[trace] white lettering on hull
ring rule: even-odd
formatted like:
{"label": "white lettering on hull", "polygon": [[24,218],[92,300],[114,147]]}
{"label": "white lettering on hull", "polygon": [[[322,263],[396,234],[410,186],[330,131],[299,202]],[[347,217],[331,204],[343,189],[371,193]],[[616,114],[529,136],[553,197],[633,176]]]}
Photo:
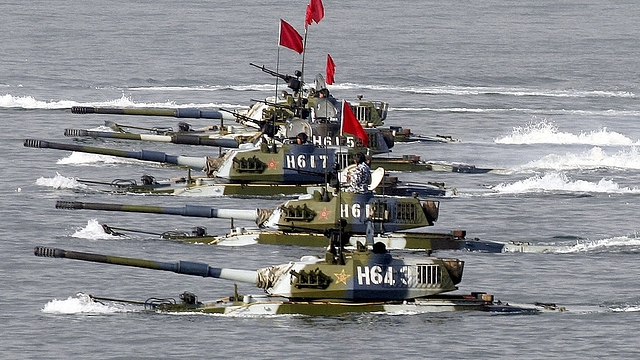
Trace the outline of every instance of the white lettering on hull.
{"label": "white lettering on hull", "polygon": [[329,155],[299,154],[297,155],[293,154],[286,154],[285,159],[286,164],[285,168],[292,169],[317,169],[324,170],[328,168],[328,161]]}
{"label": "white lettering on hull", "polygon": [[357,272],[356,277],[358,285],[363,285],[367,286],[372,285],[382,285],[395,286],[399,282],[403,286],[409,285],[408,276],[410,273],[409,266],[401,266],[396,272],[396,276],[394,276],[394,268],[390,266],[389,267],[385,267],[378,265],[374,265],[372,266],[357,266],[356,270]]}

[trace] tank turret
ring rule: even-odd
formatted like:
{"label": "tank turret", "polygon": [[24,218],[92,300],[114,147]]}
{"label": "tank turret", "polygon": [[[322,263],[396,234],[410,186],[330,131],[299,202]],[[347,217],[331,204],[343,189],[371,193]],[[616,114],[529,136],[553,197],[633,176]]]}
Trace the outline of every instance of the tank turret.
{"label": "tank turret", "polygon": [[[340,133],[340,121],[335,117],[335,106],[327,102],[328,106],[334,109],[333,118],[321,118],[307,123],[308,113],[305,117],[295,116],[293,111],[296,107],[268,101],[258,101],[246,113],[252,116],[222,108],[214,113],[225,114],[244,126],[240,128],[222,124],[193,129],[190,124],[183,122],[178,124],[179,130],[175,131],[172,127],[159,127],[147,128],[118,124],[112,121],[105,121],[105,125],[114,130],[113,132],[82,129],[64,129],[64,135],[71,137],[114,138],[125,140],[164,142],[182,144],[236,148],[241,144],[253,141],[262,134],[280,141],[287,138],[293,138],[301,131],[307,132],[310,143],[323,146],[333,145],[353,148],[358,151],[364,151],[376,154],[388,153],[393,144],[393,138],[375,128],[367,128],[368,140],[367,148],[356,136]],[[72,113],[89,113],[168,116],[180,109],[133,109],[78,107],[72,107]],[[306,129],[300,129],[299,122],[306,123]],[[131,132],[132,129],[148,131],[148,133]],[[316,109],[316,117],[321,116]]]}
{"label": "tank turret", "polygon": [[44,148],[92,153],[163,163],[187,166],[193,169],[204,171],[209,177],[226,179],[231,182],[239,183],[304,184],[315,184],[324,183],[337,164],[347,164],[351,155],[346,148],[342,152],[339,147],[318,147],[309,143],[303,144],[285,144],[279,147],[274,143],[261,142],[259,146],[246,149],[234,149],[229,151],[222,157],[196,157],[172,155],[163,152],[146,150],[134,151],[128,151],[46,141],[44,140],[27,139],[23,142],[25,147]]}
{"label": "tank turret", "polygon": [[[202,170],[210,177],[223,178],[238,183],[318,184],[324,182],[329,174],[336,166],[340,168],[350,163],[358,148],[343,147],[329,144],[322,146],[310,143],[300,145],[288,142],[281,145],[263,139],[253,147],[229,150],[223,157],[197,157],[167,154],[163,152],[146,150],[128,151],[33,139],[25,139],[24,147],[44,148],[100,154],[148,161],[186,166],[196,170]],[[406,155],[401,158],[395,157],[371,157],[371,168],[381,167],[389,171],[431,171],[469,173],[477,173],[500,172],[500,169],[482,168],[467,164],[452,164],[424,161],[417,156]]]}
{"label": "tank turret", "polygon": [[291,232],[299,232],[326,233],[327,229],[338,228],[348,236],[355,234],[378,234],[418,228],[433,225],[438,217],[439,203],[434,201],[422,202],[418,199],[380,196],[372,194],[338,193],[328,193],[324,191],[314,191],[314,194],[285,202],[275,209],[220,209],[197,205],[187,205],[182,207],[114,204],[67,201],[57,201],[56,208],[62,209],[74,209],[147,213],[177,215],[193,217],[239,219],[253,221],[259,226]]}
{"label": "tank turret", "polygon": [[321,183],[325,178],[326,172],[332,168],[335,162],[335,158],[329,156],[318,148],[308,145],[293,146],[292,150],[287,152],[288,148],[279,150],[275,147],[270,147],[265,143],[259,148],[255,148],[230,151],[220,158],[214,157],[197,157],[173,155],[158,151],[143,150],[137,151],[129,151],[47,141],[41,140],[28,139],[23,142],[25,147],[44,148],[91,153],[163,163],[185,166],[198,170],[204,171],[209,177],[226,179],[232,182],[245,183],[269,183],[314,184]]}
{"label": "tank turret", "polygon": [[33,250],[36,256],[62,258],[167,271],[188,275],[218,278],[253,284],[262,289],[269,295],[282,297],[298,301],[329,300],[346,301],[397,301],[418,299],[456,290],[456,285],[461,281],[464,264],[462,260],[418,257],[414,259],[393,258],[383,247],[372,250],[362,249],[343,253],[344,263],[336,263],[330,255],[325,257],[305,256],[299,261],[267,267],[253,271],[212,267],[204,263],[187,261],[169,262],[155,261],[64,250],[55,248],[37,247]]}

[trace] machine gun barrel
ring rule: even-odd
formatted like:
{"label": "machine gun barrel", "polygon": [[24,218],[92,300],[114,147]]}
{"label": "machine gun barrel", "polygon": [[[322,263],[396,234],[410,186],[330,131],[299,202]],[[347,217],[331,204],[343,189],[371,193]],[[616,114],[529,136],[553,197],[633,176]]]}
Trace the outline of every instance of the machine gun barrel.
{"label": "machine gun barrel", "polygon": [[255,271],[211,267],[204,263],[187,261],[169,262],[164,262],[140,259],[113,256],[81,252],[63,250],[63,249],[38,246],[34,248],[34,255],[41,257],[66,258],[85,261],[119,265],[166,271],[195,276],[209,277],[225,279],[229,280],[256,284],[258,279],[258,273]]}
{"label": "machine gun barrel", "polygon": [[291,110],[295,110],[295,108],[296,107],[285,104],[276,103],[265,100],[251,99],[251,101],[256,102],[260,102],[265,104],[269,106]]}
{"label": "machine gun barrel", "polygon": [[206,157],[193,157],[170,155],[163,152],[147,150],[135,151],[129,151],[92,147],[80,145],[51,142],[43,140],[29,139],[24,140],[24,147],[41,148],[46,148],[81,152],[98,154],[156,162],[187,166],[194,169],[201,170],[207,166],[207,161]]}
{"label": "machine gun barrel", "polygon": [[235,121],[242,124],[242,125],[260,128],[264,125],[265,121],[259,120],[254,119],[249,117],[242,114],[237,113],[237,112],[221,108],[220,107],[220,111],[225,112],[231,114],[235,117]]}
{"label": "machine gun barrel", "polygon": [[264,72],[271,75],[275,77],[278,77],[286,81],[288,81],[291,77],[291,76],[278,73],[278,72],[271,70],[267,68],[263,65],[262,66],[252,63],[250,63],[250,65],[260,69]]}
{"label": "machine gun barrel", "polygon": [[211,138],[207,136],[190,134],[159,135],[149,134],[141,134],[112,132],[96,131],[81,129],[64,129],[64,136],[75,137],[111,138],[130,140],[137,140],[163,142],[169,142],[177,144],[197,145],[208,146],[216,146],[228,148],[238,148],[239,144],[235,139]]}
{"label": "machine gun barrel", "polygon": [[221,112],[214,110],[202,110],[195,108],[158,109],[150,108],[118,108],[100,107],[78,106],[73,106],[70,111],[75,114],[101,114],[124,115],[162,116],[182,118],[194,118],[217,119],[223,119],[223,115]]}
{"label": "machine gun barrel", "polygon": [[70,209],[75,210],[79,209],[124,212],[151,213],[159,214],[178,215],[189,217],[219,218],[258,221],[260,210],[219,209],[207,206],[195,205],[186,205],[182,207],[160,206],[138,205],[111,204],[105,203],[90,203],[71,201],[56,201],[56,209]]}
{"label": "machine gun barrel", "polygon": [[275,71],[268,69],[264,65],[260,66],[250,62],[250,65],[260,69],[264,72],[273,76],[279,78],[283,80],[288,84],[286,85],[296,93],[300,91],[302,87],[302,82],[297,78],[302,74],[298,71],[296,71],[296,77],[288,75],[281,74]]}

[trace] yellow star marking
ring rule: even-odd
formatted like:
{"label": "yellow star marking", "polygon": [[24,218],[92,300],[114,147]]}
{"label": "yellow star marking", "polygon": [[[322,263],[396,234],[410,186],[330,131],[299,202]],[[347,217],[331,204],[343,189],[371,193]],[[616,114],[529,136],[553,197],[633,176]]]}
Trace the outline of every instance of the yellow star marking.
{"label": "yellow star marking", "polygon": [[331,211],[327,210],[326,206],[323,210],[319,211],[318,214],[321,219],[328,219],[329,214],[330,216]]}
{"label": "yellow star marking", "polygon": [[347,283],[347,279],[352,275],[346,274],[344,269],[341,269],[343,270],[339,273],[334,273],[334,277],[335,275],[337,279],[337,283],[342,283],[346,285]]}
{"label": "yellow star marking", "polygon": [[277,168],[278,162],[276,162],[272,157],[272,160],[271,158],[267,164],[269,170],[272,170]]}

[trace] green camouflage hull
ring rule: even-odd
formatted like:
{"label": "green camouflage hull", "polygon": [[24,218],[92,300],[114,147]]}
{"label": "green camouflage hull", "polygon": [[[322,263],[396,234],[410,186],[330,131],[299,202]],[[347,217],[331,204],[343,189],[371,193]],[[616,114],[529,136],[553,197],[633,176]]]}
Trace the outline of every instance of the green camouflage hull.
{"label": "green camouflage hull", "polygon": [[164,304],[148,307],[154,311],[164,313],[192,313],[215,314],[230,316],[263,316],[286,315],[323,316],[333,316],[360,313],[399,314],[420,314],[459,311],[480,311],[496,313],[522,313],[535,314],[545,312],[562,312],[567,310],[554,304],[523,304],[511,305],[493,300],[493,296],[485,293],[473,293],[468,295],[443,295],[429,298],[417,299],[413,301],[377,302],[312,301],[292,301],[285,299],[272,298],[263,295],[255,296],[245,296],[241,299],[227,298],[208,303],[186,304]]}

